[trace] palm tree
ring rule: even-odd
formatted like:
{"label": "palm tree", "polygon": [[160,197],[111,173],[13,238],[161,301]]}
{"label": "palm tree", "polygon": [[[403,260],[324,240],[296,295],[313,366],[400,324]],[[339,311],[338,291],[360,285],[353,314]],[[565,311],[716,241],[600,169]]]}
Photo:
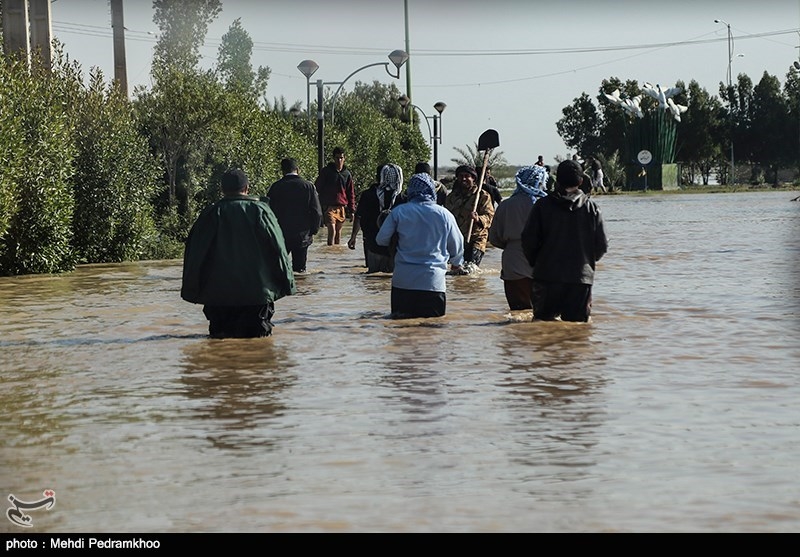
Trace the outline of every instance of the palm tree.
{"label": "palm tree", "polygon": [[[457,166],[462,165],[468,165],[477,168],[483,166],[484,154],[478,150],[478,145],[476,143],[472,145],[466,145],[466,148],[452,147],[460,156],[449,159]],[[492,150],[488,157],[487,166],[492,167],[506,166],[508,163],[503,154],[502,151]]]}

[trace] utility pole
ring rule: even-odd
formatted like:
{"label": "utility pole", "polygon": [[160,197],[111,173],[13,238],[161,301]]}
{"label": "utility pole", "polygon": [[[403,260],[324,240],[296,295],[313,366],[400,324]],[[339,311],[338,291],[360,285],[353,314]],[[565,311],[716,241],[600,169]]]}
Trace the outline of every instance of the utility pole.
{"label": "utility pole", "polygon": [[4,53],[9,56],[23,54],[28,64],[30,60],[29,49],[29,36],[28,7],[27,0],[3,0],[3,41]]}
{"label": "utility pole", "polygon": [[110,0],[112,21],[113,41],[114,69],[114,74],[115,80],[124,95],[128,97],[128,90],[126,60],[123,9],[123,0]]}
{"label": "utility pole", "polygon": [[[409,29],[409,23],[408,0],[404,0],[405,33],[405,52],[408,53],[410,58]],[[406,95],[409,99],[413,99],[411,92],[411,63],[409,59],[406,65]]]}
{"label": "utility pole", "polygon": [[30,20],[30,30],[31,52],[39,52],[41,57],[43,67],[48,73],[52,66],[52,58],[51,39],[52,35],[51,18],[50,0],[29,0]]}

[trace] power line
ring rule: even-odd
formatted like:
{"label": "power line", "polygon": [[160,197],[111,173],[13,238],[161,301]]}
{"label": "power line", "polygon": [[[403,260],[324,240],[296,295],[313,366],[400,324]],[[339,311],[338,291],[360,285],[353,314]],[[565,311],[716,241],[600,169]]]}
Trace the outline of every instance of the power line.
{"label": "power line", "polygon": [[[414,49],[413,56],[428,57],[522,56],[537,56],[567,54],[596,53],[635,50],[647,50],[683,46],[701,45],[727,41],[727,37],[722,38],[694,39],[661,43],[645,43],[625,45],[599,46],[567,48],[515,49],[468,50]],[[365,55],[384,54],[387,49],[375,47],[349,47],[253,41],[253,50],[261,52],[285,52],[354,55]],[[53,21],[53,30],[71,34],[112,38],[111,29],[107,27],[66,22]],[[736,35],[736,41],[780,36],[799,33],[798,28],[750,34]],[[157,42],[157,36],[151,33],[126,29],[126,38],[147,42]],[[213,38],[205,41],[203,46],[207,48],[218,48],[223,39]]]}

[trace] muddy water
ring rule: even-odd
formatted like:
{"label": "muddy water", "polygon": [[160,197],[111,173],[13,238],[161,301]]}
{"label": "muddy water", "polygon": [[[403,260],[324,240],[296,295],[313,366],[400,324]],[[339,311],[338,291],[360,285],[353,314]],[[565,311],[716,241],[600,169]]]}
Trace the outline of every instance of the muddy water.
{"label": "muddy water", "polygon": [[362,251],[313,243],[307,275],[298,277],[298,295],[277,301],[274,337],[254,340],[209,340],[201,308],[179,299],[181,261],[84,266],[67,275],[0,278],[0,399],[4,416],[0,448],[0,491],[26,501],[40,500],[44,489],[56,491],[55,507],[29,511],[33,527],[26,530],[3,518],[0,532],[732,532],[787,532],[800,530],[797,472],[800,461],[798,310],[800,246],[796,192],[598,197],[610,236],[610,251],[598,268],[591,324],[530,323],[530,312],[508,312],[499,275],[500,250],[489,248],[481,274],[448,278],[448,314],[441,319],[389,321],[390,276],[364,274]]}

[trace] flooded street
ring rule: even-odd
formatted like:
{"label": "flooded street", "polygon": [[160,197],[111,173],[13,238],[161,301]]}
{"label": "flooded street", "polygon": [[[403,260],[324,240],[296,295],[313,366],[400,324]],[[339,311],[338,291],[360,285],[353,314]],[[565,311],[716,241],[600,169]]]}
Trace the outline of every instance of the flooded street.
{"label": "flooded street", "polygon": [[609,252],[597,267],[592,323],[531,323],[531,313],[508,311],[500,278],[500,249],[488,248],[480,274],[447,278],[447,316],[433,319],[389,320],[390,275],[366,275],[361,247],[326,246],[322,233],[309,251],[308,274],[297,277],[298,295],[276,301],[274,336],[264,339],[208,339],[202,307],[180,300],[181,260],[85,266],[62,276],[0,277],[0,397],[4,418],[0,448],[0,491],[26,501],[41,499],[43,490],[54,489],[57,502],[51,509],[30,510],[31,529],[0,520],[2,532],[800,532],[800,408],[800,271],[800,204],[794,191],[750,193],[598,196],[609,237]]}

